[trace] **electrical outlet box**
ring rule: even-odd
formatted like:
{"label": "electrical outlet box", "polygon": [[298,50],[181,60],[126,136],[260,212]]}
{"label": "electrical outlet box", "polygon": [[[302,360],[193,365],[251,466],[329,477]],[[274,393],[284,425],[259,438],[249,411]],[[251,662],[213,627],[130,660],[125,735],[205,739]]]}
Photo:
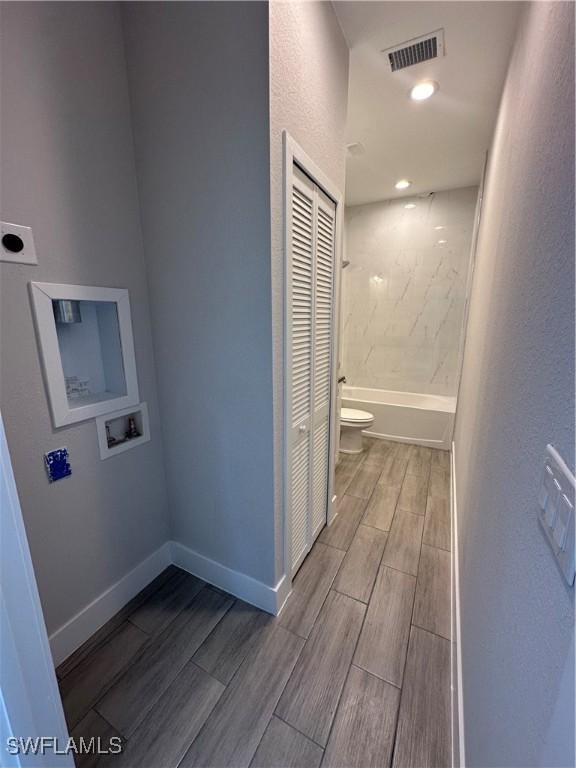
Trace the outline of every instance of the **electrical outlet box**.
{"label": "electrical outlet box", "polygon": [[44,454],[44,461],[48,479],[50,483],[60,480],[71,475],[72,473],[70,464],[68,451],[66,447],[62,447],[48,452]]}
{"label": "electrical outlet box", "polygon": [[0,261],[31,265],[37,265],[37,258],[34,241],[33,233],[30,227],[7,222],[0,222]]}
{"label": "electrical outlet box", "polygon": [[541,526],[552,549],[561,571],[569,585],[573,585],[575,576],[575,520],[574,515],[576,480],[574,475],[553,446],[547,445],[545,460],[538,500],[540,509],[539,518]]}
{"label": "electrical outlet box", "polygon": [[98,417],[96,421],[98,439],[101,459],[105,459],[147,442],[150,440],[150,431],[147,404],[143,402],[136,406]]}

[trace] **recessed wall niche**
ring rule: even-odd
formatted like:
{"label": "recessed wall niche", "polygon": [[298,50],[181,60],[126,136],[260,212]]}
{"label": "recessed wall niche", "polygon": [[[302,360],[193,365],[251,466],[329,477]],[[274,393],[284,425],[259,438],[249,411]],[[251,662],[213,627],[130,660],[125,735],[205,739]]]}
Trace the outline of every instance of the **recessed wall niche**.
{"label": "recessed wall niche", "polygon": [[139,399],[128,290],[32,282],[30,286],[42,359],[54,426],[59,427],[136,405]]}

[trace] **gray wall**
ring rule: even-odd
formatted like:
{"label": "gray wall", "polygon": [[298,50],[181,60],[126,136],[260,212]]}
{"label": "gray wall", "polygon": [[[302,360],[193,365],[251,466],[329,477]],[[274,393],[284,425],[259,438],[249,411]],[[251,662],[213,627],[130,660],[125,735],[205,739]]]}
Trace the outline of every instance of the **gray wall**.
{"label": "gray wall", "polygon": [[574,110],[573,7],[571,3],[530,3],[521,24],[505,86],[491,154],[475,272],[455,437],[460,549],[464,709],[466,725],[467,766],[574,765],[574,591],[565,585],[537,522],[537,497],[546,443],[551,442],[574,467],[574,225],[573,170]]}
{"label": "gray wall", "polygon": [[270,146],[272,269],[272,312],[274,359],[274,425],[276,552],[276,576],[280,576],[283,570],[282,549],[282,492],[283,350],[284,254],[283,247],[283,156],[282,133],[286,129],[322,171],[344,193],[346,151],[345,138],[348,90],[348,72],[349,50],[330,2],[279,2],[273,0],[270,4]]}
{"label": "gray wall", "polygon": [[[150,326],[119,6],[109,3],[3,3],[2,8],[2,142],[1,147],[2,219],[33,226],[40,266],[1,264],[1,404],[21,503],[48,630],[55,630],[167,540],[167,507]],[[31,280],[129,288],[141,399],[149,402],[152,442],[101,462],[94,420],[57,430],[51,424],[26,283]],[[69,447],[73,476],[49,486],[43,464],[43,452],[65,445]]]}
{"label": "gray wall", "polygon": [[150,3],[123,4],[142,216],[151,299],[173,539],[209,558],[270,585],[275,583],[273,541],[272,364],[270,265],[268,55],[268,9],[266,3]]}

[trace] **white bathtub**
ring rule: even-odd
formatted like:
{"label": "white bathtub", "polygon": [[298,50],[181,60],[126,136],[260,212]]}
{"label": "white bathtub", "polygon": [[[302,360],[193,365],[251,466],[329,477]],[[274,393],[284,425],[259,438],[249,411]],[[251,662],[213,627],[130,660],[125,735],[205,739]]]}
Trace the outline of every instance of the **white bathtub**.
{"label": "white bathtub", "polygon": [[374,425],[363,433],[373,437],[417,444],[448,450],[450,449],[456,405],[456,397],[410,393],[346,386],[342,386],[342,406],[368,411],[375,416]]}

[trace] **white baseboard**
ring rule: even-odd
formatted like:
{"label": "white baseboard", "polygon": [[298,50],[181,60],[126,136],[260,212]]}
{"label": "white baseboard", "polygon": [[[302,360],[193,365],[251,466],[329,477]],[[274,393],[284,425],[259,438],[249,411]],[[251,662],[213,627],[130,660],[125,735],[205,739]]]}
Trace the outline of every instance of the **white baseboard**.
{"label": "white baseboard", "polygon": [[455,445],[452,441],[451,466],[451,485],[450,489],[452,529],[452,549],[451,598],[452,628],[452,663],[451,667],[452,677],[452,764],[453,768],[465,768],[465,737],[462,669],[461,634],[461,624],[459,571],[458,520]]}
{"label": "white baseboard", "polygon": [[128,573],[91,602],[52,634],[49,638],[54,665],[57,666],[142,590],[172,562],[169,542],[167,542],[149,556]]}
{"label": "white baseboard", "polygon": [[408,437],[383,433],[379,433],[364,429],[363,434],[372,438],[407,444],[413,444],[448,451],[450,448],[450,443],[446,440],[440,440],[424,438]]}
{"label": "white baseboard", "polygon": [[53,662],[56,667],[79,647],[167,567],[173,564],[263,610],[274,615],[278,614],[290,594],[291,581],[283,576],[276,586],[272,587],[205,557],[178,542],[167,542],[100,595],[53,633],[49,639]]}
{"label": "white baseboard", "polygon": [[231,569],[198,553],[178,542],[170,542],[172,561],[175,565],[204,580],[265,611],[274,615],[278,614],[289,593],[289,581],[284,575],[274,588],[240,572]]}

